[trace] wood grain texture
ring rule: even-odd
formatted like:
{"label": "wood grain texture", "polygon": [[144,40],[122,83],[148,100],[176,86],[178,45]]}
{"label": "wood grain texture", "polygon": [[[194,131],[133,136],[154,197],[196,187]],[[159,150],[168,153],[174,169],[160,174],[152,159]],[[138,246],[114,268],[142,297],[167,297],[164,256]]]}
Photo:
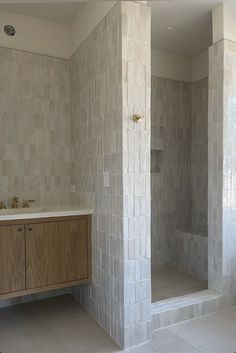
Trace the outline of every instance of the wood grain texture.
{"label": "wood grain texture", "polygon": [[62,283],[85,279],[89,277],[89,235],[89,218],[85,217],[79,218],[78,216],[77,220],[68,220],[53,222],[47,222],[36,224],[26,225],[26,285],[27,289],[31,289],[50,286]]}
{"label": "wood grain texture", "polygon": [[24,226],[2,226],[0,229],[0,294],[25,290],[25,237]]}
{"label": "wood grain texture", "polygon": [[71,221],[76,220],[74,221],[85,219],[87,220],[91,215],[87,215],[65,216],[54,217],[36,218],[32,219],[29,214],[29,218],[28,219],[10,220],[1,220],[0,222],[0,226],[22,225],[33,224],[45,223],[56,222],[67,221]]}
{"label": "wood grain texture", "polygon": [[19,297],[21,296],[35,294],[50,291],[56,290],[62,288],[77,286],[81,284],[88,283],[89,281],[89,279],[85,278],[87,279],[83,279],[70,282],[61,283],[44,287],[30,289],[18,291],[16,292],[11,292],[4,294],[0,294],[0,300],[7,299],[9,299]]}

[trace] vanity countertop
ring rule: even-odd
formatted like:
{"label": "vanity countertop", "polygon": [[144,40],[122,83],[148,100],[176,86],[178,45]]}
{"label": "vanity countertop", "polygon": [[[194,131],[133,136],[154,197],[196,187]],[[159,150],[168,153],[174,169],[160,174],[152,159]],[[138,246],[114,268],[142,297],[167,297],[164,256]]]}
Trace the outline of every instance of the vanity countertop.
{"label": "vanity countertop", "polygon": [[94,212],[90,209],[73,206],[40,206],[38,207],[25,208],[7,209],[0,209],[0,221],[18,220],[27,219],[45,218],[54,217],[78,216],[83,215],[90,215]]}

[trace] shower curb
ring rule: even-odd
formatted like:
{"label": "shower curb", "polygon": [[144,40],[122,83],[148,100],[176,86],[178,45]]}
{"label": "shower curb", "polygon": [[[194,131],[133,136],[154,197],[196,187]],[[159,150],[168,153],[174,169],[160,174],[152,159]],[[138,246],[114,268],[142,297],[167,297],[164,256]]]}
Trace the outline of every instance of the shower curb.
{"label": "shower curb", "polygon": [[214,312],[218,311],[223,308],[223,295],[211,290],[205,290],[191,294],[178,297],[171,299],[163,300],[159,302],[152,304],[152,329],[155,330],[173,325],[183,321],[189,320],[195,318]]}

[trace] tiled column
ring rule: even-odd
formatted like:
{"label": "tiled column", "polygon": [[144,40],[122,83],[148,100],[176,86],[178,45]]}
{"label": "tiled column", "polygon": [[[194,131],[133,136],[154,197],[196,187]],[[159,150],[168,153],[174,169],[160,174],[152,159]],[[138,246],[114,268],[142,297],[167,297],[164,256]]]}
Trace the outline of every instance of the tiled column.
{"label": "tiled column", "polygon": [[236,43],[227,40],[223,40],[213,45],[210,49],[209,102],[209,287],[223,294],[224,300],[224,305],[231,305],[236,303],[236,193]]}
{"label": "tiled column", "polygon": [[[150,129],[150,87],[151,83],[150,62],[150,8],[144,5],[133,2],[122,2],[122,77],[123,119],[123,199],[124,243],[124,320],[125,346],[133,346],[149,340],[151,332],[151,291],[150,268]],[[140,122],[135,123],[132,118],[135,113],[145,116]]]}
{"label": "tiled column", "polygon": [[[118,2],[74,54],[70,60],[71,125],[72,187],[72,203],[85,205],[93,209],[92,242],[93,276],[92,283],[72,290],[73,294],[86,308],[115,340],[123,347],[128,347],[145,342],[150,338],[151,332],[150,233],[150,174],[149,167],[150,145],[150,9],[144,4],[132,2]],[[132,117],[135,112],[145,116],[139,124],[133,122]]]}

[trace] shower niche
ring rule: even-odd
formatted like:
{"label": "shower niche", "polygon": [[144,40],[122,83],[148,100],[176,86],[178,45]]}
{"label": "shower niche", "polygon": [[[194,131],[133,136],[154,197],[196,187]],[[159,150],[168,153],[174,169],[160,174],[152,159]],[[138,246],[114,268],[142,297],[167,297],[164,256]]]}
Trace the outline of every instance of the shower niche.
{"label": "shower niche", "polygon": [[163,152],[162,150],[151,150],[151,173],[161,173],[162,171]]}

